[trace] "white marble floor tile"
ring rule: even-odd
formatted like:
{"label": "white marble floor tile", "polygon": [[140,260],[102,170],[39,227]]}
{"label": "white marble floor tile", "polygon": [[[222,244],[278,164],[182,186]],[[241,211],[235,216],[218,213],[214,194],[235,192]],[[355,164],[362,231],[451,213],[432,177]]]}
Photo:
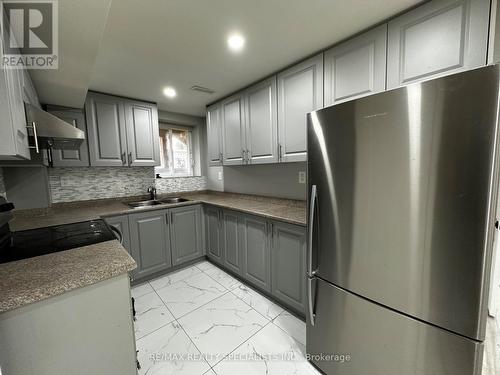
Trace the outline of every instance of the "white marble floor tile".
{"label": "white marble floor tile", "polygon": [[304,346],[306,345],[306,323],[287,311],[284,311],[274,319],[273,322],[275,324],[289,334],[293,338],[297,341]]}
{"label": "white marble floor tile", "polygon": [[146,294],[150,293],[154,291],[151,286],[148,282],[146,282],[132,287],[131,290],[131,296],[135,298],[137,298]]}
{"label": "white marble floor tile", "polygon": [[208,371],[210,368],[199,352],[196,347],[188,337],[178,323],[173,322],[142,338],[137,341],[138,359],[141,365],[138,375],[164,375],[168,374],[185,375],[201,375]]}
{"label": "white marble floor tile", "polygon": [[232,294],[233,293],[256,310],[270,320],[275,318],[285,310],[279,306],[262,295],[249,287],[243,284],[240,285],[240,286],[232,290]]}
{"label": "white marble floor tile", "polygon": [[201,273],[201,270],[196,267],[192,266],[184,269],[178,270],[150,281],[149,282],[153,289],[157,290],[182,280],[187,279],[197,274]]}
{"label": "white marble floor tile", "polygon": [[181,318],[178,321],[182,326],[201,352],[206,355],[207,361],[212,365],[220,361],[228,354],[255,333],[269,323],[265,318],[241,300],[231,293],[227,293]]}
{"label": "white marble floor tile", "polygon": [[293,374],[308,375],[315,375],[319,374],[312,365],[307,362],[302,353],[300,346],[295,340],[274,324],[269,324],[255,335],[239,347],[226,358],[213,368],[217,375],[231,375],[235,374],[256,375],[289,375]]}
{"label": "white marble floor tile", "polygon": [[217,268],[215,265],[207,261],[203,261],[199,263],[197,263],[194,265],[202,271],[206,271],[213,268]]}
{"label": "white marble floor tile", "polygon": [[206,269],[205,273],[214,279],[225,287],[230,290],[240,286],[242,283],[238,281],[238,280],[222,270],[216,267]]}
{"label": "white marble floor tile", "polygon": [[164,304],[155,292],[149,293],[135,299],[136,316],[136,320],[134,323],[136,339],[138,339],[167,324],[171,322],[175,319]]}
{"label": "white marble floor tile", "polygon": [[178,318],[227,292],[227,289],[221,285],[204,273],[200,273],[188,279],[182,280],[163,288],[157,290],[158,294],[175,317]]}

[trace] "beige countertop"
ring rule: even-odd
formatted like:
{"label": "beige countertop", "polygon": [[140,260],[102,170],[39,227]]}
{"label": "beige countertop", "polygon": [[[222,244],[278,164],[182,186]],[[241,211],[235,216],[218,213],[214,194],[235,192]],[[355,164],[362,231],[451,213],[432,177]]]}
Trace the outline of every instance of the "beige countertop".
{"label": "beige countertop", "polygon": [[126,273],[136,268],[135,262],[117,240],[113,240],[96,244],[7,263],[0,264],[0,313],[11,310],[86,286]]}

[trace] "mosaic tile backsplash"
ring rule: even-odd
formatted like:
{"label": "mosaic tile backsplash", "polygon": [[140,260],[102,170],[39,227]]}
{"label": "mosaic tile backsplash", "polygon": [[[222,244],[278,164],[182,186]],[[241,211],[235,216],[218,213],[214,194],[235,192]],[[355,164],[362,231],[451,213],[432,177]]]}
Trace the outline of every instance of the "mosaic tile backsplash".
{"label": "mosaic tile backsplash", "polygon": [[132,167],[128,168],[116,167],[90,167],[86,168],[49,168],[49,179],[52,203],[67,202],[131,196],[146,194],[147,188],[154,184],[159,194],[164,193],[172,193],[186,191],[205,190],[207,185],[206,177],[195,177],[164,179],[154,179],[154,167]]}

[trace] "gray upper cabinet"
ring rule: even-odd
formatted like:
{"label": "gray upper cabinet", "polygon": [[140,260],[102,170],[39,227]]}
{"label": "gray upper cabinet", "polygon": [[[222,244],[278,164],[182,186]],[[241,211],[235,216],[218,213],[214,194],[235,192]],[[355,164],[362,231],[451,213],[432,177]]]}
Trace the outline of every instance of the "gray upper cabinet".
{"label": "gray upper cabinet", "polygon": [[146,276],[169,268],[172,264],[171,260],[170,235],[167,224],[167,210],[158,210],[133,214],[129,215],[130,237],[131,242],[130,247],[130,252],[139,267],[133,272],[134,278],[141,278]]}
{"label": "gray upper cabinet", "polygon": [[202,212],[201,205],[191,205],[189,206],[179,207],[169,210],[170,224],[170,235],[172,254],[172,265],[177,265],[200,257],[204,255],[203,229],[202,218]]}
{"label": "gray upper cabinet", "polygon": [[269,228],[267,220],[256,216],[246,215],[240,215],[240,238],[243,256],[243,271],[242,276],[252,283],[264,290],[271,291],[271,286],[270,265],[271,261],[270,256],[270,246],[268,238]]}
{"label": "gray upper cabinet", "polygon": [[390,89],[413,82],[437,77],[481,66],[486,64],[487,53],[490,0],[435,0],[421,6],[390,21],[388,25],[388,45],[387,88]]}
{"label": "gray upper cabinet", "polygon": [[242,275],[242,253],[240,237],[239,219],[240,215],[234,211],[223,210],[222,213],[223,228],[222,235],[222,240],[224,259],[224,264],[227,268],[236,273]]}
{"label": "gray upper cabinet", "polygon": [[[89,167],[89,156],[87,140],[87,136],[78,150],[52,150],[53,165],[56,167]],[[87,135],[87,130],[85,116],[82,110],[76,109],[64,109],[53,110],[49,109],[49,112],[54,115],[81,130]]]}
{"label": "gray upper cabinet", "polygon": [[157,106],[154,104],[128,100],[124,102],[126,126],[127,130],[128,162],[128,166],[153,166],[160,165],[159,136],[159,127]]}
{"label": "gray upper cabinet", "polygon": [[219,264],[223,263],[222,229],[222,217],[221,219],[222,210],[219,208],[211,206],[205,206],[205,218],[206,238],[206,242],[207,256],[213,261]]}
{"label": "gray upper cabinet", "polygon": [[272,280],[272,294],[286,304],[294,308],[299,312],[305,314],[306,298],[306,231],[304,227],[276,221],[272,221],[272,226],[271,270]]}
{"label": "gray upper cabinet", "polygon": [[253,86],[246,91],[245,99],[246,131],[246,140],[247,160],[248,164],[278,163],[277,130],[277,86],[276,75]]}
{"label": "gray upper cabinet", "polygon": [[221,108],[220,104],[216,104],[207,108],[206,120],[207,122],[207,144],[209,163],[210,166],[218,166],[222,165],[223,158],[222,149],[222,127]]}
{"label": "gray upper cabinet", "polygon": [[280,150],[280,161],[285,162],[292,162],[305,161],[307,157],[306,140],[306,116],[309,112],[323,108],[323,53],[314,57],[300,63],[279,74],[278,75],[278,139]]}
{"label": "gray upper cabinet", "polygon": [[356,98],[379,92],[384,91],[386,86],[386,55],[387,33],[387,23],[336,46],[325,52],[324,57],[324,82],[325,106],[331,105]]}
{"label": "gray upper cabinet", "polygon": [[86,113],[90,162],[92,166],[122,166],[127,165],[127,146],[125,116],[123,99],[107,95],[92,92],[88,94],[86,101],[85,108]]}
{"label": "gray upper cabinet", "polygon": [[240,165],[246,163],[246,150],[244,104],[244,97],[243,93],[238,93],[223,101],[221,105],[223,149],[223,165]]}
{"label": "gray upper cabinet", "polygon": [[109,217],[104,219],[108,224],[114,227],[119,230],[122,235],[122,245],[130,254],[131,252],[130,232],[129,229],[129,219],[128,215],[121,215],[117,216]]}

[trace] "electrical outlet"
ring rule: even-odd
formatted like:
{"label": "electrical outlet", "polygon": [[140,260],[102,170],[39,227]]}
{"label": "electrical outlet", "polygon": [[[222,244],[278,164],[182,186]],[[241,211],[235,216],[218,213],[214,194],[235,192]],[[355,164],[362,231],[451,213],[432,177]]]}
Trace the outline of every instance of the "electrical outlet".
{"label": "electrical outlet", "polygon": [[221,181],[223,180],[223,173],[224,172],[220,171],[218,173],[218,180]]}
{"label": "electrical outlet", "polygon": [[305,184],[306,182],[306,172],[304,171],[300,171],[299,174],[299,183],[301,184]]}

